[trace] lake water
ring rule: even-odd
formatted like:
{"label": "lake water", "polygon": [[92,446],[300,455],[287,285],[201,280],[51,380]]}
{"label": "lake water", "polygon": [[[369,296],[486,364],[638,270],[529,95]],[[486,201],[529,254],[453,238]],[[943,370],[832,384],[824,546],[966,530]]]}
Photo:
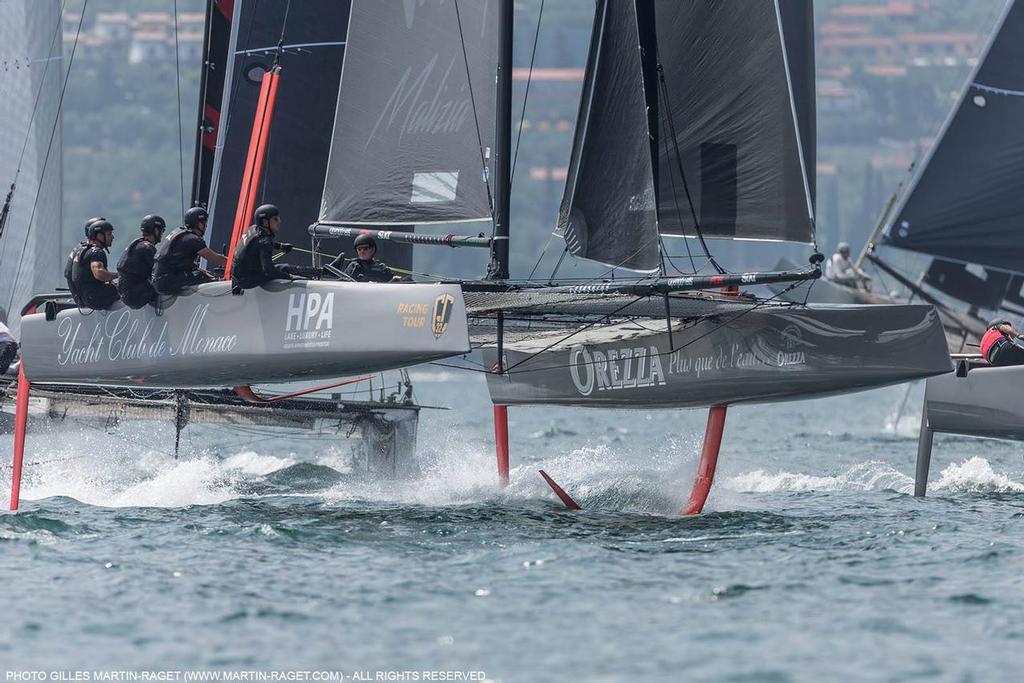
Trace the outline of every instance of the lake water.
{"label": "lake water", "polygon": [[[1020,681],[1024,667],[1024,444],[937,436],[929,498],[910,496],[922,388],[912,389],[903,418],[896,420],[904,386],[819,401],[730,409],[717,479],[704,515],[686,519],[675,514],[687,498],[704,428],[704,412],[511,408],[512,482],[504,492],[496,487],[489,401],[480,377],[428,369],[414,373],[419,401],[453,408],[422,412],[419,443],[420,477],[401,482],[350,480],[331,444],[302,438],[285,441],[257,433],[189,433],[181,461],[167,456],[174,436],[166,425],[125,424],[113,434],[64,426],[30,436],[22,512],[0,515],[0,671],[197,670],[341,671],[346,680],[413,680],[457,674],[504,681]],[[584,505],[582,513],[564,510],[536,472],[542,466]],[[6,507],[10,468],[0,471]],[[12,437],[0,439],[6,463]]]}

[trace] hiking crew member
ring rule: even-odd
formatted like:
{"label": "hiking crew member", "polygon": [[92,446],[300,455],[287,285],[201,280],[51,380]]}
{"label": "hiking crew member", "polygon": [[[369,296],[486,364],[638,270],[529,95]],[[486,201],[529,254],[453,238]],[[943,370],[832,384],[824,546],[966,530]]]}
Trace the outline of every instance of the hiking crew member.
{"label": "hiking crew member", "polygon": [[198,259],[203,258],[215,266],[224,266],[227,262],[226,257],[210,249],[203,238],[206,230],[208,215],[207,211],[199,206],[188,209],[184,217],[184,226],[175,230],[161,244],[157,251],[155,259],[153,285],[160,294],[178,295],[184,288],[215,280],[214,276],[199,268]]}
{"label": "hiking crew member", "polygon": [[113,226],[103,219],[92,223],[88,228],[88,242],[75,248],[69,256],[69,261],[65,268],[65,274],[70,274],[69,286],[73,298],[79,306],[100,310],[107,309],[120,298],[113,283],[117,276],[107,270],[107,251],[113,242]]}
{"label": "hiking crew member", "polygon": [[1008,366],[1024,364],[1024,343],[1019,332],[1006,320],[999,320],[991,323],[982,338],[980,345],[982,354],[989,364],[995,366]]}
{"label": "hiking crew member", "polygon": [[259,287],[273,280],[292,280],[297,279],[290,271],[287,265],[273,263],[274,250],[278,250],[285,254],[289,253],[293,247],[287,243],[278,243],[274,239],[280,230],[282,222],[278,208],[270,204],[259,206],[254,213],[254,225],[250,226],[240,241],[233,256],[231,272],[232,283],[235,288],[248,289]]}
{"label": "hiking crew member", "polygon": [[152,276],[156,251],[156,244],[160,242],[166,223],[163,218],[157,215],[148,215],[143,218],[140,228],[142,235],[131,242],[124,251],[117,265],[118,278],[117,287],[122,301],[132,309],[138,309],[150,304],[155,304],[158,296],[150,281]]}
{"label": "hiking crew member", "polygon": [[840,242],[837,247],[837,252],[825,263],[824,276],[827,280],[850,287],[857,287],[863,285],[866,289],[868,283],[871,279],[869,275],[855,265],[850,258],[850,245],[845,242]]}
{"label": "hiking crew member", "polygon": [[344,273],[357,282],[389,282],[395,279],[395,275],[387,265],[375,259],[376,243],[373,237],[367,234],[360,234],[354,241],[357,259],[351,261]]}

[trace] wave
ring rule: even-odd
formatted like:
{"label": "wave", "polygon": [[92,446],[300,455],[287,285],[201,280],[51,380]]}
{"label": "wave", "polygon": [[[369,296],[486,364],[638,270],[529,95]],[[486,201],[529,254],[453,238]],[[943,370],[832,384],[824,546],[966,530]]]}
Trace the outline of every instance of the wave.
{"label": "wave", "polygon": [[[822,491],[861,491],[892,490],[902,493],[913,494],[914,479],[882,461],[871,461],[852,466],[840,474],[823,476],[788,472],[769,473],[761,469],[723,479],[721,484],[729,490],[746,493],[799,492]],[[950,464],[941,471],[939,479],[929,484],[929,492],[943,491],[954,493],[1024,492],[1024,484],[1003,473],[996,472],[985,458],[975,456],[958,463]]]}

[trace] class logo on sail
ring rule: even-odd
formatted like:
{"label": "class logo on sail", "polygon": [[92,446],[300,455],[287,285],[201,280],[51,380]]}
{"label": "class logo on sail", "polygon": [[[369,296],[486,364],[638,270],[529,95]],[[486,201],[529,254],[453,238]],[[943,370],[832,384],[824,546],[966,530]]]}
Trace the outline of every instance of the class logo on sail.
{"label": "class logo on sail", "polygon": [[455,298],[450,294],[442,294],[435,298],[433,311],[432,330],[436,340],[444,334],[448,328],[454,304]]}

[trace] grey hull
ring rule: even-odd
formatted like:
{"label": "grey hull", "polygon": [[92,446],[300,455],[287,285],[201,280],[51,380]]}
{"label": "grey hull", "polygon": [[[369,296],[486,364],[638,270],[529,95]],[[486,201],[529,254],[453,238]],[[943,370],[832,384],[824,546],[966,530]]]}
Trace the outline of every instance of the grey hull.
{"label": "grey hull", "polygon": [[[947,373],[952,369],[940,320],[932,307],[925,305],[881,305],[869,306],[765,307],[688,324],[673,320],[671,349],[665,321],[647,320],[585,330],[566,339],[564,330],[543,337],[505,345],[504,362],[505,374],[487,374],[492,401],[497,404],[559,404],[598,407],[700,407],[721,404],[775,402],[850,392]],[[487,367],[494,368],[498,357],[494,348],[484,350]]]}
{"label": "grey hull", "polygon": [[1015,440],[1024,440],[1024,405],[1020,400],[1021,389],[1024,385],[1024,366],[1007,367],[974,367],[963,378],[952,374],[929,379],[926,384],[925,401],[925,417],[927,426],[933,431]]}
{"label": "grey hull", "polygon": [[469,340],[463,296],[459,286],[426,284],[377,284],[301,281],[275,283],[232,296],[230,283],[220,282],[198,286],[192,293],[169,300],[159,313],[151,306],[134,311],[118,304],[110,311],[65,310],[48,322],[42,313],[23,316],[21,337],[25,375],[32,381],[175,387],[214,387],[308,379],[323,379],[405,366],[469,352]]}

